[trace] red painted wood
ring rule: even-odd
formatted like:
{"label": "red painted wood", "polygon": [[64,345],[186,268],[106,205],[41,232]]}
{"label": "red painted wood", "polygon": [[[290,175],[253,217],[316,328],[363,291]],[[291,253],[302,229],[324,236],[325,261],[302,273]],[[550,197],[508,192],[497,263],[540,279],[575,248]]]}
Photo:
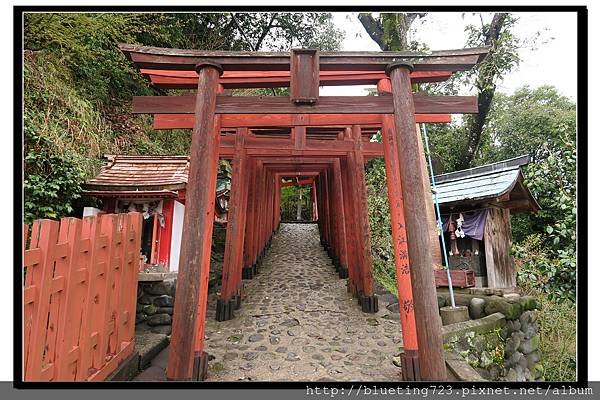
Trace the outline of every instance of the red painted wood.
{"label": "red painted wood", "polygon": [[243,204],[245,199],[244,192],[245,157],[243,148],[244,144],[244,136],[240,131],[236,137],[235,154],[232,164],[232,178],[229,205],[224,258],[223,267],[221,293],[220,298],[225,301],[231,300],[237,289],[237,283],[238,263],[241,263],[241,256],[244,246],[244,227],[242,218],[244,209]]}
{"label": "red painted wood", "polygon": [[171,340],[167,370],[167,377],[172,380],[192,380],[194,358],[202,350],[204,342],[204,329],[210,260],[211,240],[214,217],[214,209],[219,143],[219,130],[218,121],[215,117],[216,95],[220,72],[217,68],[207,65],[199,70],[198,91],[200,99],[196,103],[197,107],[195,113],[197,119],[192,136],[190,155],[190,161],[180,256],[178,272],[177,291],[174,308]]}
{"label": "red painted wood", "polygon": [[[451,270],[450,273],[452,279],[452,283],[453,287],[464,288],[471,287],[475,287],[475,276],[474,271],[468,270]],[[447,271],[444,269],[434,270],[435,277],[435,281],[436,287],[448,287],[449,285]]]}
{"label": "red painted wood", "polygon": [[162,206],[162,213],[164,220],[164,227],[159,227],[159,240],[158,259],[158,263],[167,267],[171,270],[175,270],[174,266],[170,267],[170,259],[172,236],[174,213],[174,199],[164,199]]}
{"label": "red painted wood", "polygon": [[[220,83],[226,88],[237,88],[286,87],[290,86],[290,71],[227,71],[221,76]],[[195,71],[140,69],[141,73],[149,77],[151,81],[156,87],[174,89],[195,89],[197,84],[197,75]],[[386,77],[385,72],[363,71],[321,71],[319,79],[320,86],[349,85],[366,85],[373,84]],[[436,82],[445,81],[453,75],[451,71],[416,71],[411,74],[411,81],[415,83]]]}
{"label": "red painted wood", "polygon": [[[289,98],[284,96],[218,96],[216,114],[306,114],[392,114],[394,109],[390,96],[322,96],[316,105],[293,105]],[[196,97],[187,95],[185,96],[134,96],[132,104],[132,114],[194,114]],[[414,96],[415,113],[424,114],[457,113],[478,113],[477,96],[431,96],[416,94]]]}
{"label": "red painted wood", "polygon": [[[356,191],[351,172],[352,165],[351,160],[351,152],[347,156],[341,159],[342,182],[344,197],[344,203],[347,243],[352,244],[347,246],[348,272],[349,276],[348,283],[348,289],[355,297],[360,289],[362,291],[362,282],[359,278],[358,259],[358,250],[357,245],[358,241],[356,229],[358,223],[356,214],[354,208]],[[349,127],[344,134],[346,138],[351,139],[351,133]]]}
{"label": "red painted wood", "polygon": [[338,216],[337,218],[339,238],[339,254],[341,266],[348,268],[348,257],[347,253],[348,241],[346,231],[346,211],[344,203],[344,196],[342,180],[341,165],[340,160],[336,159],[333,164],[334,188],[336,196],[336,202],[338,209]]}
{"label": "red painted wood", "polygon": [[244,257],[244,267],[249,267],[254,263],[253,252],[254,234],[255,212],[256,181],[256,174],[255,161],[249,157],[248,162],[248,167],[249,183],[247,195],[247,212],[245,234]]}
{"label": "red painted wood", "polygon": [[[229,115],[222,115],[222,128],[249,127],[267,127],[288,126],[292,125],[293,114],[233,114]],[[314,126],[340,125],[351,124],[381,124],[382,114],[357,114],[353,115],[343,114],[309,114],[309,118],[305,125]],[[193,129],[194,117],[192,114],[154,114],[154,129],[160,130],[169,129]],[[415,114],[416,123],[450,123],[452,119],[450,114]]]}
{"label": "red painted wood", "polygon": [[[60,221],[40,220],[34,222],[30,246],[24,253],[24,265],[27,269],[23,291],[24,303],[24,336],[25,381],[87,381],[103,379],[115,370],[121,361],[133,351],[133,327],[135,320],[128,322],[119,316],[125,313],[135,316],[135,305],[137,290],[137,265],[133,269],[135,279],[124,280],[125,261],[121,255],[125,236],[123,232],[128,223],[122,221],[130,215],[105,214],[101,216],[87,218],[83,221],[73,218],[65,218]],[[130,232],[135,240],[136,258],[139,262],[139,253],[141,233],[141,218],[138,227]],[[122,293],[133,293],[133,301],[123,301]],[[123,335],[130,327],[130,336]]]}
{"label": "red painted wood", "polygon": [[293,103],[300,104],[311,104],[316,102],[319,97],[319,55],[316,49],[292,49],[290,57],[290,97]]}
{"label": "red painted wood", "polygon": [[[221,64],[226,71],[290,71],[289,53],[277,52],[263,52],[259,53],[241,52],[209,52],[201,50],[187,50],[156,48],[125,44],[118,44],[121,50],[129,60],[135,63],[138,68],[166,69],[171,70],[193,70],[197,63],[210,59],[214,62]],[[480,61],[488,52],[489,48],[476,48],[472,49],[437,51],[426,54],[417,54],[409,52],[321,52],[320,69],[332,71],[339,70],[384,71],[389,64],[401,59],[414,63],[415,71],[453,71],[468,70]]]}
{"label": "red painted wood", "polygon": [[360,259],[360,267],[362,272],[363,288],[364,296],[369,297],[374,295],[374,287],[372,271],[372,259],[369,226],[366,180],[364,165],[364,160],[361,149],[361,127],[355,124],[352,128],[352,134],[355,145],[353,156],[354,160],[354,165],[353,169],[358,201],[355,207],[358,219],[358,240]]}
{"label": "red painted wood", "polygon": [[425,189],[423,183],[423,174],[419,144],[420,139],[415,129],[413,96],[411,90],[408,68],[400,66],[392,69],[390,73],[395,111],[394,116],[399,162],[402,167],[400,171],[409,252],[411,263],[411,281],[414,295],[414,307],[417,330],[421,380],[446,380],[446,371],[442,344],[441,325],[439,317],[434,279],[428,227],[422,222],[426,220],[426,214],[424,209]]}
{"label": "red painted wood", "polygon": [[402,183],[400,175],[401,166],[398,155],[398,146],[392,118],[385,116],[383,123],[382,137],[384,144],[384,154],[391,223],[391,228],[394,250],[394,258],[396,269],[400,319],[402,327],[404,350],[417,350],[418,346],[415,319],[413,294],[410,275],[410,259],[407,242],[406,226],[404,214],[404,207],[402,193]]}

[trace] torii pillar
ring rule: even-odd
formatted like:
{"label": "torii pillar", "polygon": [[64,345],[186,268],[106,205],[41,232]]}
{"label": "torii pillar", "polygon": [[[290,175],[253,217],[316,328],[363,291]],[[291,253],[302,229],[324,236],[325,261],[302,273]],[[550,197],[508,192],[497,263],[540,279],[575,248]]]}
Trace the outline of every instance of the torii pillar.
{"label": "torii pillar", "polygon": [[[431,242],[431,252],[434,270],[443,268],[442,255],[439,243],[439,236],[438,232],[430,181],[430,177],[428,173],[428,166],[422,140],[418,140],[420,159],[422,165],[423,177],[422,182],[425,189],[424,207],[427,213],[427,225],[429,229],[429,234]],[[378,81],[377,86],[378,95],[392,95],[391,83],[389,79],[382,79]],[[420,139],[421,136],[418,123],[415,127],[417,135]],[[386,121],[386,117],[384,114],[382,121]],[[384,143],[384,148],[388,145]]]}
{"label": "torii pillar", "polygon": [[[195,109],[195,122],[191,140],[190,161],[182,237],[177,286],[177,295],[175,300],[167,372],[167,380],[205,380],[208,362],[207,353],[203,351],[204,337],[204,325],[208,287],[216,183],[219,153],[219,140],[220,134],[218,120],[215,116],[216,98],[220,76],[224,69],[218,64],[205,61],[196,65],[196,70],[199,75]],[[201,322],[198,330],[196,325],[197,321]]]}
{"label": "torii pillar", "polygon": [[409,73],[414,69],[410,63],[396,62],[386,68],[392,84],[392,91],[397,152],[400,169],[410,267],[411,281],[413,292],[414,312],[416,321],[419,358],[419,371],[421,380],[442,381],[446,380],[446,372],[441,331],[441,322],[438,312],[430,238],[427,222],[427,214],[424,209],[425,189],[423,182],[423,168],[419,146],[420,137],[416,133],[415,111]]}

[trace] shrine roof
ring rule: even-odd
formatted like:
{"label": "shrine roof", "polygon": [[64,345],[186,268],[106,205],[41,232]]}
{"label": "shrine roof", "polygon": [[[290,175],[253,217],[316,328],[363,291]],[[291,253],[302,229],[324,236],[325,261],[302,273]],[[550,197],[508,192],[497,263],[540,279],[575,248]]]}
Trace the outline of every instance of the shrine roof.
{"label": "shrine roof", "polygon": [[[145,156],[133,155],[104,155],[106,160],[99,174],[85,184],[85,194],[90,196],[103,197],[117,196],[124,197],[177,197],[177,191],[185,188],[188,180],[189,162],[189,156],[161,156],[149,155]],[[219,178],[217,179],[216,196],[228,195],[231,185],[230,179]]]}
{"label": "shrine roof", "polygon": [[441,206],[456,206],[481,204],[491,201],[495,202],[499,206],[509,208],[515,212],[528,211],[536,211],[541,208],[529,190],[524,184],[521,168],[529,163],[529,156],[525,155],[496,163],[435,176],[438,201]]}
{"label": "shrine roof", "polygon": [[187,183],[189,160],[188,156],[137,156],[115,155],[105,155],[106,161],[98,175],[87,182],[85,186],[89,191],[142,191],[183,189]]}

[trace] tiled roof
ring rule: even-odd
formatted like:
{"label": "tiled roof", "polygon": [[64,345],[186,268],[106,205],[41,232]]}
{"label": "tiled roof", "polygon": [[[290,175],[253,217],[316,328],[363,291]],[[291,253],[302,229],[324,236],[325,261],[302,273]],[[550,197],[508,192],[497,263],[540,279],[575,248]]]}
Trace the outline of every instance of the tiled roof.
{"label": "tiled roof", "polygon": [[187,156],[140,156],[106,155],[107,161],[97,176],[86,183],[86,190],[112,190],[116,191],[135,190],[174,190],[184,188],[187,182],[189,161]]}
{"label": "tiled roof", "polygon": [[[538,210],[539,206],[528,189],[524,186],[521,168],[529,162],[529,156],[523,156],[483,166],[435,176],[437,197],[440,205],[464,202],[476,202],[498,198],[510,192],[512,197],[519,198],[529,201],[531,210]],[[517,186],[517,190],[513,194],[513,191]]]}

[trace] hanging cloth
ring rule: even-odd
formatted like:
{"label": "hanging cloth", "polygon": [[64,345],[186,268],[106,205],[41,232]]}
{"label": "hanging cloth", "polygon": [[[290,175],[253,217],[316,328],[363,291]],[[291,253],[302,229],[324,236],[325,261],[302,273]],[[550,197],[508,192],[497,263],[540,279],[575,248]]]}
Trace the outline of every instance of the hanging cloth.
{"label": "hanging cloth", "polygon": [[483,240],[485,225],[488,213],[488,209],[477,210],[459,213],[458,219],[454,219],[456,218],[455,214],[445,215],[442,216],[443,226],[443,231],[448,231],[448,223],[451,216],[456,224],[456,229],[455,233],[456,237],[464,237],[466,236],[478,240]]}

